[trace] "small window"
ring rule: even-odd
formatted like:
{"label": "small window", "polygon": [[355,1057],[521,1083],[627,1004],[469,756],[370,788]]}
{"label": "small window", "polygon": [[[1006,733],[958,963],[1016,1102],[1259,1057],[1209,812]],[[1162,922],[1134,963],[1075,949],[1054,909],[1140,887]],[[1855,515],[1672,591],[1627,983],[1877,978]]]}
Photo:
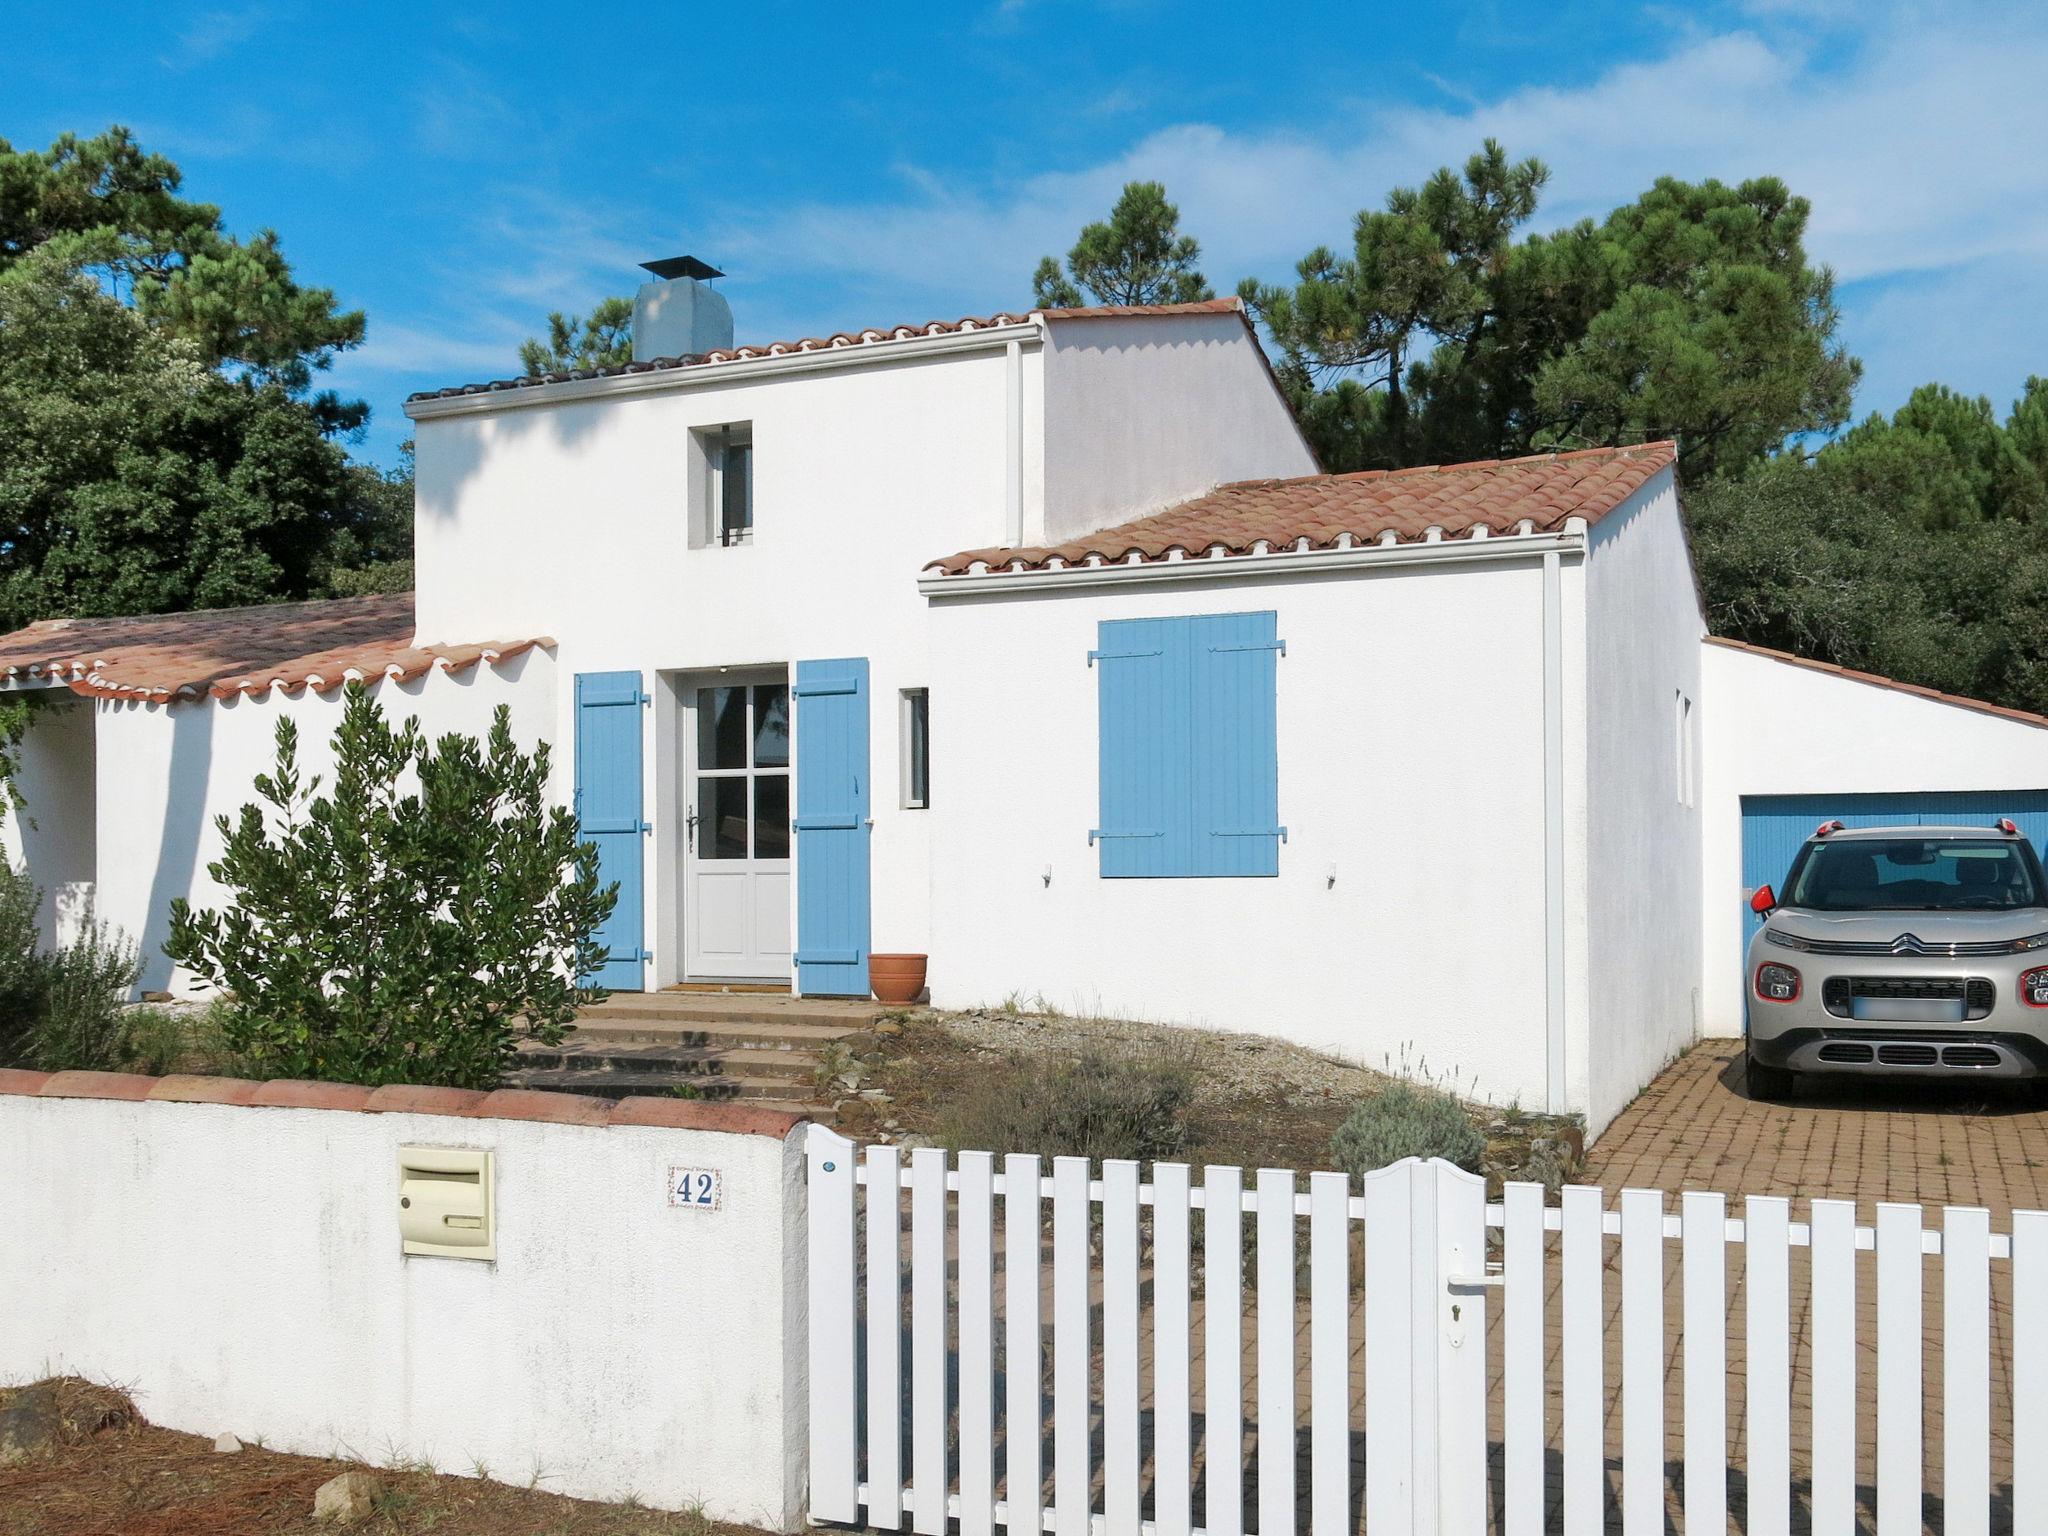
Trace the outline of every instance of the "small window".
{"label": "small window", "polygon": [[1691,809],[1696,801],[1696,772],[1692,701],[1681,692],[1676,695],[1675,719],[1676,795],[1678,804]]}
{"label": "small window", "polygon": [[906,689],[901,694],[902,806],[907,809],[929,808],[929,697],[927,688]]}
{"label": "small window", "polygon": [[754,522],[751,424],[738,423],[699,430],[695,435],[701,455],[703,496],[693,521],[692,544],[731,546],[752,542]]}

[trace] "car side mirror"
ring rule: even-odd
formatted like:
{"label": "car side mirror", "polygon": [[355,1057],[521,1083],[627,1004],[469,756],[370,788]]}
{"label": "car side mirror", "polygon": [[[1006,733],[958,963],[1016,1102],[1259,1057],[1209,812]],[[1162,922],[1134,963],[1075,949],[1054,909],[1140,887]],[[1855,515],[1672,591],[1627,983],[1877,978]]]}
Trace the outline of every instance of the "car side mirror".
{"label": "car side mirror", "polygon": [[1752,911],[1761,914],[1768,914],[1777,904],[1773,889],[1768,883],[1756,889],[1749,903]]}

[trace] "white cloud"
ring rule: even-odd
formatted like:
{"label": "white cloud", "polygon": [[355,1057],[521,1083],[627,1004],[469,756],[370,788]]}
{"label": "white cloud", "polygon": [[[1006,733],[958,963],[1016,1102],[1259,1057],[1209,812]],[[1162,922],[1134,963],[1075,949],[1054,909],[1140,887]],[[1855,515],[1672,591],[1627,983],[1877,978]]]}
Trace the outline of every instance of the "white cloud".
{"label": "white cloud", "polygon": [[211,10],[194,15],[176,34],[171,49],[158,58],[165,68],[181,70],[212,60],[232,50],[256,34],[265,20],[261,7],[252,6],[234,10]]}
{"label": "white cloud", "polygon": [[[379,325],[346,370],[385,378],[414,368],[445,379],[502,374],[551,308],[580,311],[602,295],[632,291],[637,261],[688,249],[726,268],[742,339],[766,340],[874,323],[946,318],[1028,303],[1030,271],[1041,254],[1066,251],[1082,222],[1102,217],[1127,179],[1162,179],[1204,248],[1204,269],[1221,292],[1246,274],[1280,280],[1313,244],[1348,245],[1352,212],[1499,137],[1513,155],[1541,155],[1554,171],[1539,222],[1550,227],[1632,200],[1660,174],[1729,180],[1774,173],[1814,204],[1808,251],[1842,275],[1847,341],[1870,363],[1858,410],[1893,406],[1913,384],[1940,377],[2005,402],[2029,369],[2048,372],[2048,278],[2048,112],[2048,13],[1983,21],[1903,7],[1857,13],[1851,26],[1820,27],[1830,0],[1754,0],[1748,25],[1715,33],[1673,23],[1667,53],[1618,64],[1581,86],[1539,85],[1478,99],[1453,78],[1435,79],[1442,107],[1325,105],[1332,118],[1246,132],[1195,121],[1159,126],[1102,161],[990,185],[907,164],[858,197],[777,207],[756,201],[671,212],[508,189],[466,221],[458,264],[432,276],[437,312]],[[426,131],[461,136],[496,106],[463,87],[430,108]]]}
{"label": "white cloud", "polygon": [[1967,394],[1988,396],[2002,419],[2031,375],[2048,375],[2048,335],[2035,317],[2048,315],[2048,265],[2032,257],[1986,259],[1937,272],[1916,273],[1894,280],[1852,286],[1843,292],[1844,340],[1865,365],[1858,393],[1858,415],[1896,409],[1918,385],[1939,381]]}
{"label": "white cloud", "polygon": [[2048,28],[2030,19],[1993,28],[1907,17],[1861,39],[1844,61],[1810,56],[1798,38],[1746,30],[1680,39],[1664,57],[1619,65],[1584,87],[1532,87],[1458,110],[1386,109],[1332,128],[1244,134],[1196,122],[1160,128],[1102,164],[1035,176],[1008,187],[934,192],[927,183],[894,198],[803,205],[763,217],[758,207],[720,223],[717,249],[755,271],[910,289],[983,305],[1016,300],[1039,253],[1065,249],[1082,221],[1101,216],[1127,178],[1161,178],[1205,248],[1205,271],[1224,289],[1245,271],[1276,278],[1313,243],[1347,241],[1350,212],[1467,155],[1488,135],[1552,165],[1543,223],[1599,214],[1641,193],[1658,174],[1733,179],[1776,173],[1815,204],[1809,249],[1850,279],[2048,250],[2048,158],[2034,152],[2048,137]]}

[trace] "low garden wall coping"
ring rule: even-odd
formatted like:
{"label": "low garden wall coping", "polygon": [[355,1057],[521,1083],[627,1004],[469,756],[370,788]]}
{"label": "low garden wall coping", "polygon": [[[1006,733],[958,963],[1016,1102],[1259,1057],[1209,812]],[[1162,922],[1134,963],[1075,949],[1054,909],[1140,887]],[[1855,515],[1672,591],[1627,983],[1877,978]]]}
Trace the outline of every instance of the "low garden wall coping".
{"label": "low garden wall coping", "polygon": [[294,1080],[263,1081],[181,1074],[156,1077],[143,1074],[82,1071],[43,1072],[0,1068],[0,1095],[210,1104],[258,1108],[299,1108],[368,1113],[408,1113],[602,1127],[612,1125],[721,1132],[783,1138],[806,1117],[761,1106],[649,1097],[609,1100],[581,1095],[522,1089],[476,1090],[408,1085],[378,1087]]}

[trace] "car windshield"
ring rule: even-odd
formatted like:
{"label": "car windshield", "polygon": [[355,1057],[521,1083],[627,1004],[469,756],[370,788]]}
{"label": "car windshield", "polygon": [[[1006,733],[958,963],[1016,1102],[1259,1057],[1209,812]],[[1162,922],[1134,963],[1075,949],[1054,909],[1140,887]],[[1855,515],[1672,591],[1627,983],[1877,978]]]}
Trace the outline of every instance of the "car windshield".
{"label": "car windshield", "polygon": [[1898,838],[1811,843],[1802,852],[1789,881],[1788,906],[1828,911],[2009,909],[2040,905],[2039,865],[2020,844],[2009,840],[1990,840]]}

